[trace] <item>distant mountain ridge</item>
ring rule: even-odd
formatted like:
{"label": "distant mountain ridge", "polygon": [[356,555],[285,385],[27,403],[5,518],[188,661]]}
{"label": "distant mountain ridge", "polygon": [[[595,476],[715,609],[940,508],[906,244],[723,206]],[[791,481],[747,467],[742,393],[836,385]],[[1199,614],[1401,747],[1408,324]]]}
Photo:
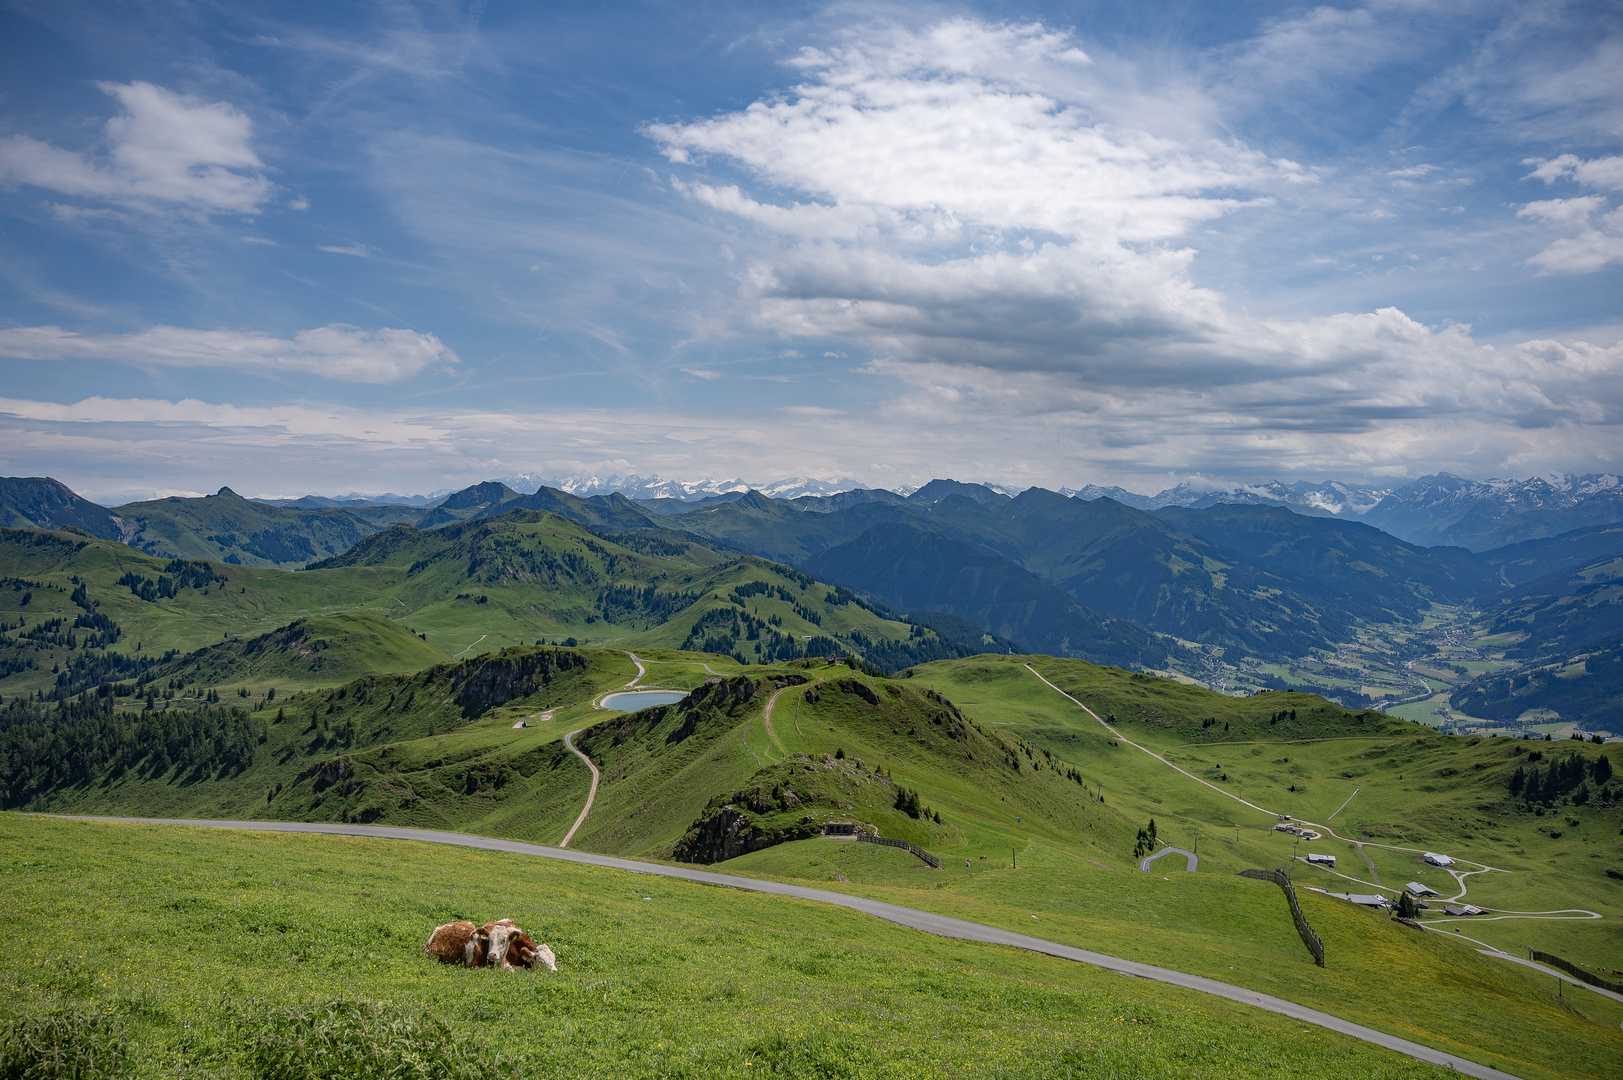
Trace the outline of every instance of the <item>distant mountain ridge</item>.
{"label": "distant mountain ridge", "polygon": [[[775,497],[755,489],[690,498],[630,498],[622,491],[582,495],[543,485],[527,493],[494,479],[445,494],[430,508],[352,499],[245,500],[226,487],[211,497],[162,499],[106,510],[49,478],[0,478],[0,526],[80,529],[153,555],[291,569],[344,555],[377,533],[403,525],[430,532],[521,513],[549,512],[616,542],[691,545],[770,559],[859,591],[894,611],[932,611],[968,621],[1018,647],[1156,669],[1187,661],[1192,644],[1271,662],[1333,652],[1360,627],[1417,622],[1432,605],[1489,605],[1505,632],[1526,635],[1514,652],[1528,658],[1581,648],[1623,630],[1616,573],[1600,569],[1623,554],[1623,489],[1611,474],[1475,482],[1439,473],[1389,491],[1338,484],[1260,485],[1224,492],[1183,485],[1151,498],[1095,487],[1070,495],[1033,487],[1014,495],[993,485],[938,478],[908,494],[856,487],[833,493]],[[1434,539],[1430,544],[1408,540],[1384,517]]]}
{"label": "distant mountain ridge", "polygon": [[1306,516],[1330,516],[1363,521],[1405,541],[1427,547],[1458,546],[1481,552],[1519,542],[1558,535],[1575,529],[1623,521],[1623,481],[1615,474],[1601,473],[1508,479],[1469,480],[1443,472],[1391,487],[1364,486],[1334,481],[1201,486],[1185,482],[1152,496],[1096,485],[1060,491],[1086,501],[1107,498],[1149,512],[1177,506],[1198,509],[1219,505],[1281,505]]}
{"label": "distant mountain ridge", "polygon": [[81,528],[100,539],[121,540],[131,532],[119,517],[105,508],[81,497],[59,481],[49,477],[0,477],[0,527],[57,529],[69,526]]}

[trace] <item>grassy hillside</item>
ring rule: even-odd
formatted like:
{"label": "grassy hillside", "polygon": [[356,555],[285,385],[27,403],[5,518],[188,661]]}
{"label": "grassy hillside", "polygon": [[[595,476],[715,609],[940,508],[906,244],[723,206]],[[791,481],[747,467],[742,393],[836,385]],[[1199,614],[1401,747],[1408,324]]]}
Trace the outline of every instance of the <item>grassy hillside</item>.
{"label": "grassy hillside", "polygon": [[297,619],[283,627],[248,639],[236,638],[197,651],[155,668],[152,677],[164,681],[174,679],[190,686],[201,686],[228,692],[244,689],[261,694],[272,686],[284,691],[343,684],[370,674],[416,672],[451,659],[447,654],[396,623],[367,612],[339,612]]}
{"label": "grassy hillside", "polygon": [[1505,650],[1505,655],[1513,659],[1537,658],[1581,650],[1623,633],[1623,554],[1610,554],[1574,569],[1557,571],[1518,587],[1490,610],[1491,635],[1516,635],[1517,640]]}
{"label": "grassy hillside", "polygon": [[[136,1075],[252,1076],[255,1054],[308,1070],[341,1047],[342,1024],[312,1030],[299,1022],[338,1001],[375,1003],[381,1012],[372,1040],[376,1076],[437,1049],[489,1066],[500,1054],[527,1077],[807,1077],[872,1078],[995,1075],[1007,1078],[1124,1075],[1152,1078],[1220,1073],[1225,1076],[1346,1075],[1409,1080],[1444,1073],[1364,1043],[1224,1001],[1015,950],[937,938],[816,904],[509,855],[397,842],[65,822],[0,816],[0,877],[14,909],[39,925],[76,925],[71,951],[49,936],[22,937],[0,957],[0,1010],[71,1046],[125,1047]],[[421,942],[439,922],[502,915],[538,931],[558,953],[559,972],[507,974],[441,966],[421,954]],[[494,1018],[511,1037],[489,1038]],[[52,1026],[51,1010],[78,1010]]]}
{"label": "grassy hillside", "polygon": [[[514,730],[516,720],[562,704],[590,711],[593,697],[628,680],[636,670],[623,652],[520,648],[407,674],[369,676],[332,689],[241,700],[229,694],[220,706],[207,701],[202,686],[183,687],[153,708],[113,709],[114,699],[98,697],[38,707],[13,700],[0,715],[0,778],[8,807],[156,815],[386,820],[399,823],[494,828],[485,817],[521,789],[503,791],[503,769],[531,768],[508,763],[562,738],[561,723]],[[241,730],[247,736],[223,752],[214,735]],[[565,782],[570,801],[585,791]],[[551,762],[554,749],[540,751]]]}
{"label": "grassy hillside", "polygon": [[[1391,896],[1408,881],[1420,881],[1450,897],[1460,888],[1447,873],[1424,863],[1420,853],[1431,849],[1498,869],[1468,878],[1469,902],[1519,913],[1578,908],[1603,914],[1603,919],[1507,919],[1472,923],[1462,932],[1513,952],[1526,943],[1562,955],[1623,968],[1623,880],[1607,871],[1623,872],[1623,755],[1617,745],[1444,736],[1375,714],[1347,712],[1309,695],[1265,694],[1239,700],[1066,660],[981,657],[928,665],[911,676],[951,697],[967,712],[1052,750],[1059,760],[1076,764],[1114,807],[1135,822],[1155,818],[1164,841],[1200,852],[1202,872],[1285,865],[1312,852],[1338,855],[1335,872],[1296,863],[1301,881],[1340,891],[1382,891]],[[1573,756],[1584,761],[1588,793],[1580,795],[1576,781],[1533,800],[1510,789],[1516,770],[1542,769]],[[1280,813],[1327,825],[1342,837],[1305,841],[1272,829]],[[1121,739],[1025,670],[1024,660],[1104,717],[1116,714]],[[1605,757],[1614,780],[1597,785],[1592,762]],[[1159,761],[1122,740],[1137,742],[1165,758]]]}
{"label": "grassy hillside", "polygon": [[[1254,987],[1530,1076],[1612,1076],[1623,1009],[1593,996],[1556,998],[1549,978],[1475,953],[1472,938],[1509,950],[1527,944],[1602,967],[1623,964],[1623,882],[1604,872],[1623,863],[1618,832],[1618,783],[1592,784],[1585,800],[1549,781],[1576,754],[1587,777],[1615,747],[1451,738],[1295,693],[1235,699],[1143,675],[1052,658],[986,656],[929,663],[896,680],[819,662],[748,668],[672,650],[639,650],[645,680],[695,691],[683,704],[621,715],[595,708],[603,693],[633,681],[637,667],[624,651],[521,648],[404,676],[381,676],[263,704],[245,717],[224,768],[177,750],[155,767],[134,738],[127,758],[86,779],[67,772],[28,807],[126,813],[368,821],[448,828],[557,843],[582,809],[591,777],[561,741],[567,731],[602,772],[595,804],[571,844],[592,851],[724,860],[726,870],[805,879],[1021,929]],[[1242,867],[1290,865],[1297,841],[1272,829],[1280,811],[1336,830],[1300,848],[1339,856],[1334,872],[1292,865],[1302,885],[1367,892],[1416,879],[1452,896],[1456,879],[1419,861],[1419,850],[1438,850],[1499,869],[1462,864],[1471,902],[1515,912],[1584,908],[1606,917],[1431,922],[1439,932],[1423,936],[1374,914],[1304,891],[1309,917],[1331,948],[1328,968],[1316,969],[1294,934],[1277,888],[1232,876]],[[858,820],[926,847],[944,860],[939,871],[900,851],[799,834],[828,820]],[[1153,817],[1164,840],[1200,851],[1200,873],[1135,870],[1134,834]],[[1031,673],[1026,662],[1115,722],[1118,737]],[[122,742],[83,720],[54,728],[114,748]]]}
{"label": "grassy hillside", "polygon": [[260,567],[295,568],[346,550],[377,528],[343,509],[300,509],[276,507],[243,499],[227,487],[213,495],[200,498],[176,497],[122,505],[113,511],[129,527],[129,544],[148,554],[172,558],[205,560]]}
{"label": "grassy hillside", "polygon": [[[461,657],[545,641],[648,647],[681,647],[763,660],[853,651],[888,669],[971,651],[924,627],[911,625],[786,567],[716,551],[678,533],[598,535],[556,514],[527,511],[433,530],[396,525],[313,570],[292,572],[191,560],[163,560],[112,542],[64,532],[0,529],[0,699],[18,694],[73,695],[104,682],[136,680],[180,655],[237,638],[259,637],[301,618],[351,611],[395,623],[445,656]],[[359,650],[352,662],[328,657],[300,677],[304,685],[341,683],[376,660],[387,670],[402,670],[408,654],[432,663],[428,652],[383,656],[409,640],[347,633],[319,638]],[[270,685],[245,668],[239,679],[224,660],[204,677],[217,686]]]}

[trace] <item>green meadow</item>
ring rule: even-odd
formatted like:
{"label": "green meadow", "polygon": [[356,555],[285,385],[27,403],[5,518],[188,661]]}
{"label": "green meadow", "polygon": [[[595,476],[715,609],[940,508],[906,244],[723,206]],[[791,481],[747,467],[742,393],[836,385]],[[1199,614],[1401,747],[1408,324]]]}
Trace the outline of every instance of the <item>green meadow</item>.
{"label": "green meadow", "polygon": [[[1050,657],[982,656],[933,661],[885,678],[858,661],[739,662],[789,630],[919,646],[920,632],[771,563],[623,546],[549,520],[484,523],[476,545],[436,557],[410,529],[379,534],[365,559],[295,574],[223,566],[156,602],[102,584],[169,565],[125,550],[42,533],[33,603],[83,609],[79,587],[144,647],[207,612],[237,628],[157,669],[155,678],[45,706],[11,698],[0,745],[6,807],[86,814],[338,821],[437,828],[557,844],[582,812],[592,776],[565,736],[601,771],[594,803],[571,846],[607,854],[716,862],[718,869],[860,893],[1251,987],[1531,1078],[1620,1076],[1622,1005],[1476,950],[1540,948],[1602,971],[1623,967],[1623,860],[1616,781],[1538,806],[1509,796],[1513,773],[1573,759],[1588,770],[1616,748],[1456,736],[1293,691],[1234,698],[1163,678]],[[94,837],[6,879],[34,904],[93,906],[122,849],[157,877],[130,879],[161,939],[222,917],[221,903],[301,914],[256,921],[221,970],[195,976],[201,997],[131,961],[93,1002],[64,975],[19,984],[35,1041],[84,1023],[122,1036],[148,1073],[193,1053],[197,1074],[281,1075],[265,1063],[300,1046],[388,1037],[439,1047],[456,1068],[517,1067],[522,1074],[715,1075],[759,1067],[771,1075],[1173,1075],[1337,1070],[1295,1029],[1283,1059],[1242,1048],[1216,1066],[1179,1046],[1254,1046],[1227,1028],[1274,1024],[1201,998],[1165,1037],[1110,1042],[1121,1008],[1079,1012],[1055,994],[1118,994],[1121,980],[1041,958],[1000,959],[994,981],[948,999],[921,990],[961,947],[823,909],[672,884],[622,898],[616,875],[508,857],[346,841],[114,829],[9,816],[7,842],[44,849],[68,835]],[[485,983],[418,963],[421,936],[456,915],[517,917],[583,959],[557,978]],[[635,588],[580,593],[594,611],[498,630],[513,614],[501,582],[469,591],[468,557],[643,577]],[[1461,880],[1420,860],[1425,849],[1456,857],[1466,899],[1491,915],[1450,922],[1433,906],[1425,934],[1311,889],[1393,894],[1411,880],[1456,897]],[[498,1016],[500,990],[468,987],[549,987],[500,1001],[576,1039],[578,1051],[464,1044],[459,1033]],[[276,952],[264,925],[313,928],[329,922],[390,946],[346,944],[351,969],[320,992],[294,975],[344,968],[325,944]],[[1289,866],[1328,960],[1315,968],[1276,886],[1235,876],[1241,868]],[[901,850],[813,836],[830,822],[856,822],[939,855],[939,871]],[[630,714],[603,709],[602,698],[631,684],[691,691],[686,701]],[[834,935],[802,983],[777,971],[773,941]],[[1197,874],[1171,856],[1139,872],[1134,840],[1153,818],[1161,841],[1200,852]],[[542,626],[609,635],[613,648],[514,643]],[[106,923],[89,956],[130,956],[129,925]],[[1303,842],[1274,828],[1284,814],[1338,833]],[[590,955],[620,958],[561,998]],[[20,590],[0,589],[0,622],[24,612]],[[1027,664],[1115,725],[1117,735],[1035,675]],[[559,910],[581,919],[577,939],[549,929]],[[1307,852],[1336,855],[1334,871],[1301,863]],[[1137,987],[1134,1001],[1161,1001],[1173,992]],[[339,585],[373,599],[346,609]]]}
{"label": "green meadow", "polygon": [[[92,1053],[138,1077],[330,1075],[360,1076],[691,1077],[1118,1077],[1334,1075],[1412,1079],[1444,1072],[1334,1033],[1219,1000],[1013,949],[941,939],[822,905],[524,857],[400,842],[74,822],[0,815],[0,878],[15,922],[49,932],[13,934],[0,956],[7,1075],[19,1075],[18,1045],[47,1046],[66,1059]],[[558,973],[477,971],[439,965],[421,953],[421,943],[439,922],[509,916],[553,944]]]}

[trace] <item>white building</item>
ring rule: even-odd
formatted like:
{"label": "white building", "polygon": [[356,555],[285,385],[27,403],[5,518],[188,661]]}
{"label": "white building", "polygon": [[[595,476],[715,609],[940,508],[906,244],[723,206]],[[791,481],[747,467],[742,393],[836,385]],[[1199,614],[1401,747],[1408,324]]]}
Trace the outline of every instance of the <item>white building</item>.
{"label": "white building", "polygon": [[1427,852],[1423,856],[1424,861],[1432,865],[1443,867],[1447,867],[1453,865],[1454,860],[1450,857],[1442,854]]}
{"label": "white building", "polygon": [[1307,863],[1334,867],[1336,863],[1336,856],[1324,854],[1315,854],[1311,853],[1306,856]]}

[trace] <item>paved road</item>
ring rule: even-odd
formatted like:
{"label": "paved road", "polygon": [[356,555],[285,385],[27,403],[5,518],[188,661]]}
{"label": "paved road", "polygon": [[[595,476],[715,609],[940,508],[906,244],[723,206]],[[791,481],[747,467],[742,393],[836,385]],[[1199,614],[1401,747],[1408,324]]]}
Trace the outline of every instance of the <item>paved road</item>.
{"label": "paved road", "polygon": [[698,882],[836,905],[884,919],[899,925],[945,937],[1002,945],[1057,957],[1228,999],[1338,1032],[1482,1080],[1520,1080],[1510,1074],[1275,997],[1206,978],[1084,950],[985,925],[866,898],[802,886],[504,840],[449,832],[346,824],[60,816],[83,820],[241,829],[256,831],[311,833],[421,841],[535,856]]}
{"label": "paved road", "polygon": [[1165,856],[1175,854],[1183,856],[1187,859],[1187,871],[1193,873],[1198,869],[1198,856],[1194,852],[1169,846],[1162,850],[1143,859],[1140,864],[1141,871],[1149,871],[1153,862]]}
{"label": "paved road", "polygon": [[588,797],[580,814],[560,844],[560,849],[566,848],[576,832],[586,819],[592,807],[600,778],[599,770],[583,752],[574,746],[572,740],[577,731],[567,733],[564,740],[567,748],[586,764],[591,773],[591,782]]}

